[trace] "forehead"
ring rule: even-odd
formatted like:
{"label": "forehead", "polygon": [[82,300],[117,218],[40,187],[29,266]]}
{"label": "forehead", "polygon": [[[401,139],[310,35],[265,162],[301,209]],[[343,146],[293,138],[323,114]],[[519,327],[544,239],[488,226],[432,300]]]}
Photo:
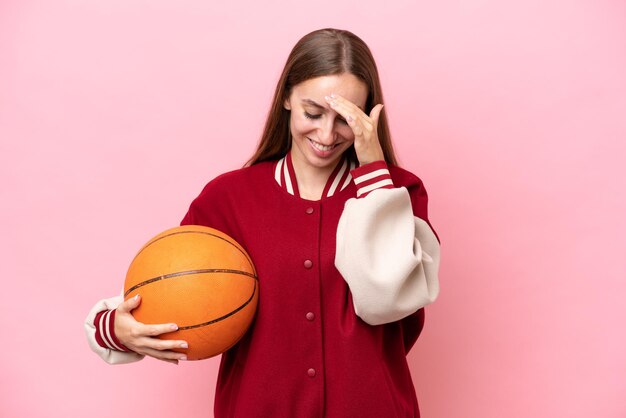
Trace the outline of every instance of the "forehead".
{"label": "forehead", "polygon": [[363,109],[367,100],[368,90],[366,84],[354,75],[349,73],[344,73],[339,75],[335,75],[323,76],[310,79],[296,85],[292,90],[292,94],[300,99],[312,99],[318,101],[318,103],[325,103],[323,97],[332,93],[340,95]]}

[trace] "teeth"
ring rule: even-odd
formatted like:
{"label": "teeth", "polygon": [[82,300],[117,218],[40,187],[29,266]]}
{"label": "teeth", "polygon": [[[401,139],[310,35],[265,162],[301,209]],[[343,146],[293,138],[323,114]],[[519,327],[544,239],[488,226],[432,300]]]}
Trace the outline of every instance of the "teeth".
{"label": "teeth", "polygon": [[322,151],[328,151],[334,148],[334,145],[328,146],[323,145],[312,140],[310,140],[314,147]]}

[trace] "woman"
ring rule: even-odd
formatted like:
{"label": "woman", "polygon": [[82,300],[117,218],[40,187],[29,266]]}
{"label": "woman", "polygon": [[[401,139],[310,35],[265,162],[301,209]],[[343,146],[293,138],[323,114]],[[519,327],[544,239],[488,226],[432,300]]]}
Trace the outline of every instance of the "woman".
{"label": "woman", "polygon": [[[420,415],[406,357],[423,327],[424,307],[438,296],[439,241],[427,221],[427,194],[417,176],[397,167],[382,103],[383,99],[375,62],[366,44],[350,32],[325,28],[306,35],[294,46],[281,76],[258,150],[245,167],[213,179],[193,202],[181,224],[201,224],[223,231],[245,246],[255,264],[260,282],[260,300],[254,324],[241,341],[222,356],[215,398],[215,417],[415,417]],[[186,358],[172,348],[187,346],[185,341],[163,341],[153,337],[177,329],[175,324],[144,325],[135,321],[130,312],[140,304],[140,298],[124,301],[119,297],[98,302],[85,321],[91,347],[111,364],[137,360],[146,355],[174,363]]]}

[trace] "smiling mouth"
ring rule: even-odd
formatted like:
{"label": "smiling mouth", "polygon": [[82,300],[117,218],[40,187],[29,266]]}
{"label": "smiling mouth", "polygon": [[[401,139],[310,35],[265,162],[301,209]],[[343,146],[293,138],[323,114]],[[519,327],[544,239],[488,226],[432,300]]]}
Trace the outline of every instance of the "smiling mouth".
{"label": "smiling mouth", "polygon": [[321,144],[309,138],[307,138],[313,146],[314,147],[319,150],[322,151],[329,151],[333,149],[340,144],[329,145],[329,146]]}

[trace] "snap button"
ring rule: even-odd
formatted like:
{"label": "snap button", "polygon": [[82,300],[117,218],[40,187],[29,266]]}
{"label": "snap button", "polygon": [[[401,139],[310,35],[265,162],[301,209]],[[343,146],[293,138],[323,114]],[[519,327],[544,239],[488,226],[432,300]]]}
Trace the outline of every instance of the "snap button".
{"label": "snap button", "polygon": [[304,266],[307,270],[308,269],[312,268],[313,264],[314,263],[310,260],[305,260],[304,262]]}
{"label": "snap button", "polygon": [[314,208],[312,207],[308,207],[305,212],[307,213],[305,214],[312,214],[314,212]]}
{"label": "snap button", "polygon": [[306,319],[310,321],[313,321],[315,318],[315,314],[312,312],[308,312],[306,315]]}
{"label": "snap button", "polygon": [[316,373],[315,369],[311,368],[307,371],[309,377],[313,377],[317,374]]}

